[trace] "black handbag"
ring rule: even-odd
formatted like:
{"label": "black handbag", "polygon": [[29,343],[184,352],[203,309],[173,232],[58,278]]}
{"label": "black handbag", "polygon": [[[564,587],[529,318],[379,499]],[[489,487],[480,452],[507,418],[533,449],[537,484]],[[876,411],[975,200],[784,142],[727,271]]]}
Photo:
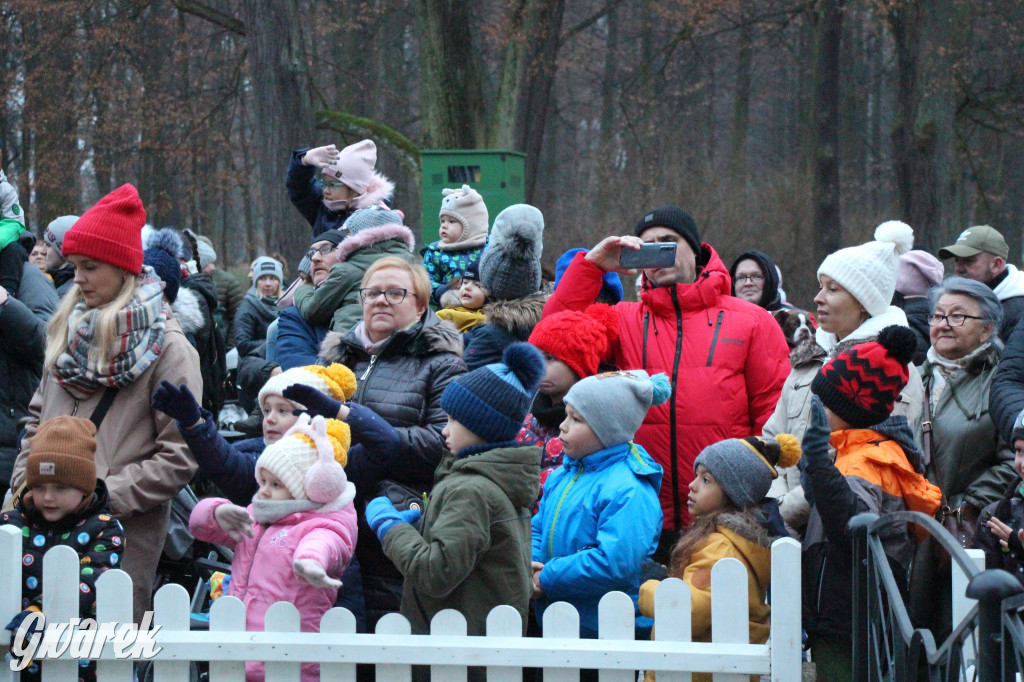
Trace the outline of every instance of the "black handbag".
{"label": "black handbag", "polygon": [[[397,511],[406,511],[412,509],[416,509],[423,513],[426,507],[427,494],[394,480],[384,479],[377,484],[374,497],[387,497]],[[415,523],[411,524],[418,532],[422,529],[422,516]]]}

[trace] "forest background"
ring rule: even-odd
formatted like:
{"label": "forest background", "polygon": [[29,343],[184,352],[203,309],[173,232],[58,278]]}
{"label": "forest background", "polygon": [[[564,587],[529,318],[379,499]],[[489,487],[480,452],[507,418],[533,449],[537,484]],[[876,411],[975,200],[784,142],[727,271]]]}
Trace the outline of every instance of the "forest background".
{"label": "forest background", "polygon": [[345,3],[328,0],[0,0],[0,136],[6,173],[18,188],[34,233],[59,214],[79,213],[122,182],[137,184],[153,225],[189,227],[214,239],[222,262],[238,263],[270,251],[284,254],[293,266],[309,242],[309,228],[287,200],[283,175],[293,148],[374,138],[379,148],[378,169],[397,182],[395,204],[418,231],[421,202],[441,199],[420,196],[419,149],[511,149],[527,153],[526,201],[542,209],[546,221],[544,259],[550,265],[565,248],[592,245],[608,234],[628,234],[646,210],[672,202],[688,209],[727,264],[742,250],[761,247],[784,269],[791,301],[810,306],[816,266],[833,249],[869,240],[875,224],[896,217],[914,226],[917,241],[935,251],[971,224],[989,223],[1007,235],[1013,262],[1021,254],[1024,176],[1024,1],[1008,0],[384,0]]}

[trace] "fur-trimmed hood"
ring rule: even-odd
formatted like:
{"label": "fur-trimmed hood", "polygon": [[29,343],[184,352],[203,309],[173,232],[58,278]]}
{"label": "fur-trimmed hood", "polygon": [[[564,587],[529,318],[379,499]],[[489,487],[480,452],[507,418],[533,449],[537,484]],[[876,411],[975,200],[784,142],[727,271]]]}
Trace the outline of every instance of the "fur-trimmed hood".
{"label": "fur-trimmed hood", "polygon": [[769,548],[774,539],[765,527],[757,519],[754,514],[735,511],[721,513],[717,519],[717,528],[727,530],[761,547]]}
{"label": "fur-trimmed hood", "polygon": [[185,334],[194,334],[204,328],[205,322],[199,302],[198,294],[193,290],[183,287],[179,291],[176,300],[171,306],[172,315],[177,319]]}
{"label": "fur-trimmed hood", "polygon": [[[451,353],[461,358],[463,354],[463,337],[450,322],[440,320],[429,308],[421,321],[410,329],[395,333],[381,352],[388,354],[401,353],[420,357],[440,353]],[[366,354],[354,330],[344,334],[334,331],[328,332],[321,345],[318,357],[319,362],[325,365],[335,362],[345,364],[351,360],[354,352]]]}
{"label": "fur-trimmed hood", "polygon": [[350,255],[363,248],[392,239],[399,239],[403,241],[411,253],[414,252],[415,242],[415,237],[409,228],[396,222],[375,227],[364,229],[344,238],[335,249],[335,253],[341,262],[345,261]]}
{"label": "fur-trimmed hood", "polygon": [[528,338],[533,329],[541,321],[544,305],[551,294],[545,293],[538,293],[518,299],[492,301],[483,307],[487,323],[500,326],[519,338]]}
{"label": "fur-trimmed hood", "polygon": [[351,209],[359,209],[372,207],[383,201],[390,199],[394,195],[395,185],[385,175],[373,170],[366,192],[353,200],[351,204]]}

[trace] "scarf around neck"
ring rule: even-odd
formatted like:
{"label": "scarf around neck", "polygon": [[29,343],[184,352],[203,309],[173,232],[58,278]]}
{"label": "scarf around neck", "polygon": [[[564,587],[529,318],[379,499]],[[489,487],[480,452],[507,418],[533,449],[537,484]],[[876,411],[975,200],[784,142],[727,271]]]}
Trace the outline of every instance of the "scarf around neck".
{"label": "scarf around neck", "polygon": [[83,300],[77,303],[70,318],[67,332],[68,348],[54,363],[53,374],[60,385],[76,399],[85,400],[102,387],[121,388],[132,384],[162,353],[167,314],[164,308],[162,287],[147,268],[146,274],[129,303],[117,313],[116,324],[115,353],[111,359],[102,365],[92,361],[88,356],[95,341],[95,324],[103,308],[88,308]]}

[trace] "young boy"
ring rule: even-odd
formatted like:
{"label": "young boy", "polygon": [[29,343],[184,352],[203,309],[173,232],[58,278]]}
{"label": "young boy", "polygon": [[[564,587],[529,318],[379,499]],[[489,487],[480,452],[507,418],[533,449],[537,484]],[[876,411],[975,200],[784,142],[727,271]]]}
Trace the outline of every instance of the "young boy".
{"label": "young boy", "polygon": [[461,276],[450,282],[447,290],[441,298],[442,308],[437,311],[437,316],[441,319],[451,322],[459,332],[464,334],[485,321],[486,316],[482,309],[490,299],[489,292],[480,280],[478,268],[480,264],[478,260],[470,264]]}
{"label": "young boy", "polygon": [[409,619],[414,633],[426,634],[433,615],[449,607],[465,615],[469,635],[485,635],[487,614],[497,605],[508,604],[519,610],[525,624],[531,591],[530,566],[530,506],[536,500],[540,453],[538,448],[520,446],[513,441],[543,373],[543,358],[530,344],[516,343],[504,350],[503,362],[488,365],[454,379],[443,392],[440,405],[449,417],[443,433],[448,449],[435,473],[435,485],[426,503],[421,534],[410,523],[419,518],[419,511],[397,512],[387,497],[377,497],[366,506],[366,520],[382,542],[384,551],[404,576],[401,613]]}
{"label": "young boy", "polygon": [[571,387],[565,396],[566,418],[560,428],[564,457],[562,466],[548,477],[539,510],[532,523],[532,569],[537,621],[541,623],[545,608],[556,601],[567,601],[579,611],[581,637],[596,638],[598,634],[598,601],[609,591],[618,590],[630,595],[637,605],[641,564],[656,550],[663,521],[659,498],[663,470],[642,447],[631,441],[652,404],[664,404],[672,390],[664,373],[650,377],[641,369],[588,376]]}
{"label": "young boy", "polygon": [[[980,517],[986,523],[980,523],[975,534],[973,545],[985,551],[986,569],[1000,568],[1008,571],[1024,584],[1024,482],[1018,481],[1016,486],[1008,497],[988,505],[982,511]],[[1019,477],[1024,478],[1024,411],[1016,419],[1012,434],[1012,441],[1015,451],[1015,456],[1013,466]]]}
{"label": "young boy", "polygon": [[[803,545],[804,624],[820,678],[835,682],[851,679],[852,575],[851,539],[846,525],[854,515],[867,511],[880,514],[904,510],[919,511],[933,517],[940,505],[941,491],[923,477],[921,456],[904,416],[890,416],[896,399],[908,381],[908,366],[916,348],[916,335],[908,327],[888,326],[878,334],[877,341],[856,345],[825,364],[813,380],[810,422],[802,440],[801,479],[811,510]],[[907,529],[901,527],[886,538],[886,552],[898,580],[905,574],[915,546]],[[837,451],[834,463],[829,455],[829,444]]]}
{"label": "young boy", "polygon": [[441,298],[449,288],[454,288],[453,280],[461,277],[469,267],[478,261],[487,242],[489,213],[480,194],[468,185],[464,185],[459,189],[444,189],[439,217],[440,223],[439,240],[423,248],[423,263],[430,277],[433,304],[445,305]]}
{"label": "young boy", "polygon": [[[13,631],[30,612],[41,612],[43,585],[43,556],[52,546],[65,545],[73,548],[80,557],[80,618],[94,618],[96,610],[96,580],[106,570],[119,567],[124,550],[125,536],[121,524],[110,515],[107,490],[103,480],[97,479],[95,462],[96,428],[90,420],[67,416],[59,416],[41,423],[32,442],[32,450],[25,467],[26,486],[13,511],[0,514],[0,524],[11,524],[21,528],[23,535],[23,556],[22,611],[7,627]],[[39,680],[41,675],[39,663],[32,663],[22,674],[21,680]],[[95,680],[95,663],[87,663],[79,667],[79,679]]]}

